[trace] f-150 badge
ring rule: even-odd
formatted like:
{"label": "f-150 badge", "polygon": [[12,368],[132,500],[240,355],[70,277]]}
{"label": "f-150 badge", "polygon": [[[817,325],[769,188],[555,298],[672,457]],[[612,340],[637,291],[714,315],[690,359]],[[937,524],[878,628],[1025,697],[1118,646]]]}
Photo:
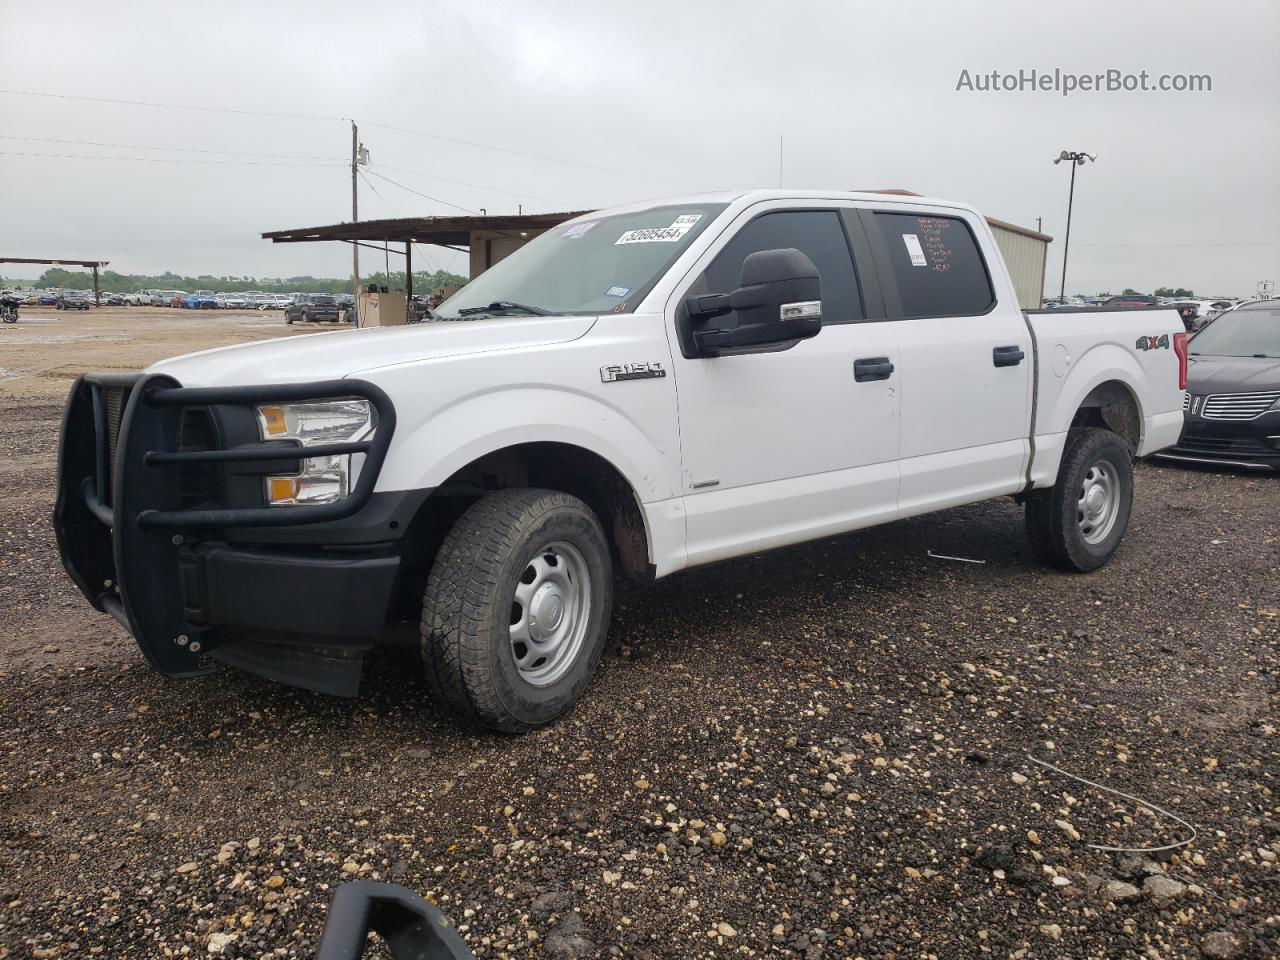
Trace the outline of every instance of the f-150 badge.
{"label": "f-150 badge", "polygon": [[1136,349],[1144,351],[1161,348],[1165,349],[1169,349],[1170,345],[1170,339],[1168,334],[1163,334],[1158,337],[1154,336],[1144,336],[1138,338],[1135,345]]}
{"label": "f-150 badge", "polygon": [[607,383],[652,378],[661,378],[666,376],[666,372],[661,362],[651,361],[643,362],[605,365],[600,368],[600,374],[602,382]]}

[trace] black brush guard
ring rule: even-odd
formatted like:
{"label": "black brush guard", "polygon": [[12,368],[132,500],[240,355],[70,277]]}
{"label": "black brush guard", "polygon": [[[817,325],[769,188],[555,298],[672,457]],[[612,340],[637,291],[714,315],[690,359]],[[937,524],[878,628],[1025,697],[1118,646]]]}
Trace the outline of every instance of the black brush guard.
{"label": "black brush guard", "polygon": [[[188,677],[210,672],[208,637],[185,620],[179,554],[186,533],[233,528],[300,525],[343,519],[357,513],[370,498],[395,429],[395,410],[387,394],[373,384],[358,380],[187,389],[167,375],[93,373],[80,377],[72,389],[62,422],[54,526],[63,566],[93,607],[111,615],[134,636],[151,665],[168,677]],[[280,462],[284,473],[297,470],[299,448],[276,441],[239,446],[229,449],[179,450],[179,428],[184,408],[347,399],[366,399],[377,413],[377,429],[370,440],[305,447],[307,458],[361,453],[366,457],[358,479],[346,498],[329,504],[280,507],[182,509],[180,471],[183,465],[237,461]]]}

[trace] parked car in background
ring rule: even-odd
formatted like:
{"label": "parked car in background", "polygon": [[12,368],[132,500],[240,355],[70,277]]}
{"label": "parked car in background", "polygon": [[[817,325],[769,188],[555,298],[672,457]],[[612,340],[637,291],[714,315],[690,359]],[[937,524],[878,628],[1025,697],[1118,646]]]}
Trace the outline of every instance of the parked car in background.
{"label": "parked car in background", "polygon": [[103,305],[118,306],[124,305],[125,302],[123,294],[111,292],[101,294],[101,302]]}
{"label": "parked car in background", "polygon": [[1103,308],[1157,307],[1161,305],[1157,297],[1145,295],[1117,295],[1106,299],[1098,305]]}
{"label": "parked car in background", "polygon": [[164,305],[176,308],[180,308],[184,307],[188,298],[191,294],[184,291],[167,291],[168,295],[168,300]]}
{"label": "parked car in background", "polygon": [[246,309],[250,303],[244,296],[238,293],[218,294],[217,301],[219,307],[225,309]]}
{"label": "parked car in background", "polygon": [[1185,425],[1177,445],[1159,455],[1174,460],[1218,463],[1257,469],[1280,470],[1280,301],[1255,301],[1224,313],[1194,336],[1190,342],[1187,392],[1184,398]]}
{"label": "parked car in background", "polygon": [[39,295],[38,302],[41,305],[52,305],[56,306],[61,295],[59,291],[49,291]]}
{"label": "parked car in background", "polygon": [[1226,299],[1203,299],[1196,301],[1192,301],[1198,306],[1198,316],[1202,318],[1207,317],[1210,315],[1220,313],[1231,308],[1236,305],[1237,301]]}
{"label": "parked car in background", "polygon": [[1183,322],[1185,329],[1189,332],[1195,331],[1199,314],[1198,304],[1187,301],[1171,301],[1161,305],[1177,310]]}
{"label": "parked car in background", "polygon": [[83,291],[75,290],[67,290],[60,294],[55,303],[56,309],[65,310],[89,310],[91,303],[90,297]]}
{"label": "parked car in background", "polygon": [[339,321],[339,308],[333,296],[318,294],[301,295],[285,308],[285,323],[304,322]]}
{"label": "parked car in background", "polygon": [[188,309],[215,309],[219,305],[213,292],[206,290],[201,291],[197,290],[185,299],[183,306]]}
{"label": "parked car in background", "polygon": [[145,305],[150,302],[151,291],[138,291],[124,294],[122,298],[123,305],[136,306]]}

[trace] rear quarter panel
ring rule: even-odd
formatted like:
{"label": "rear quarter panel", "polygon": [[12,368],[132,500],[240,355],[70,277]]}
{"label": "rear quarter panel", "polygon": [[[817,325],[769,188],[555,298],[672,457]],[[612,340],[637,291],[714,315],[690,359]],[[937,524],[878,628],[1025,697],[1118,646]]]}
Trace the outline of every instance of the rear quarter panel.
{"label": "rear quarter panel", "polygon": [[1035,453],[1030,476],[1034,487],[1054,484],[1068,429],[1086,397],[1098,386],[1112,381],[1125,385],[1138,406],[1141,435],[1135,454],[1144,457],[1175,444],[1182,428],[1183,391],[1179,386],[1179,362],[1173,346],[1174,335],[1185,330],[1176,309],[1115,309],[1111,310],[1059,310],[1027,314],[1035,337],[1038,361],[1034,430]]}

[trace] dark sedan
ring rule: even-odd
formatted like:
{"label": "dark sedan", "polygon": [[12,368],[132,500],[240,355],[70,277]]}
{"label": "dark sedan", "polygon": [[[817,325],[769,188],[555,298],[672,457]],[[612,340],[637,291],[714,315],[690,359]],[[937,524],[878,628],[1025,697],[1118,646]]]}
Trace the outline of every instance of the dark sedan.
{"label": "dark sedan", "polygon": [[1178,445],[1160,455],[1169,459],[1227,464],[1257,469],[1280,470],[1280,301],[1261,301],[1237,308],[1201,330],[1190,342],[1187,392],[1184,398],[1185,423]]}
{"label": "dark sedan", "polygon": [[56,309],[61,310],[90,310],[91,302],[87,294],[77,291],[66,291],[59,296],[55,304]]}

